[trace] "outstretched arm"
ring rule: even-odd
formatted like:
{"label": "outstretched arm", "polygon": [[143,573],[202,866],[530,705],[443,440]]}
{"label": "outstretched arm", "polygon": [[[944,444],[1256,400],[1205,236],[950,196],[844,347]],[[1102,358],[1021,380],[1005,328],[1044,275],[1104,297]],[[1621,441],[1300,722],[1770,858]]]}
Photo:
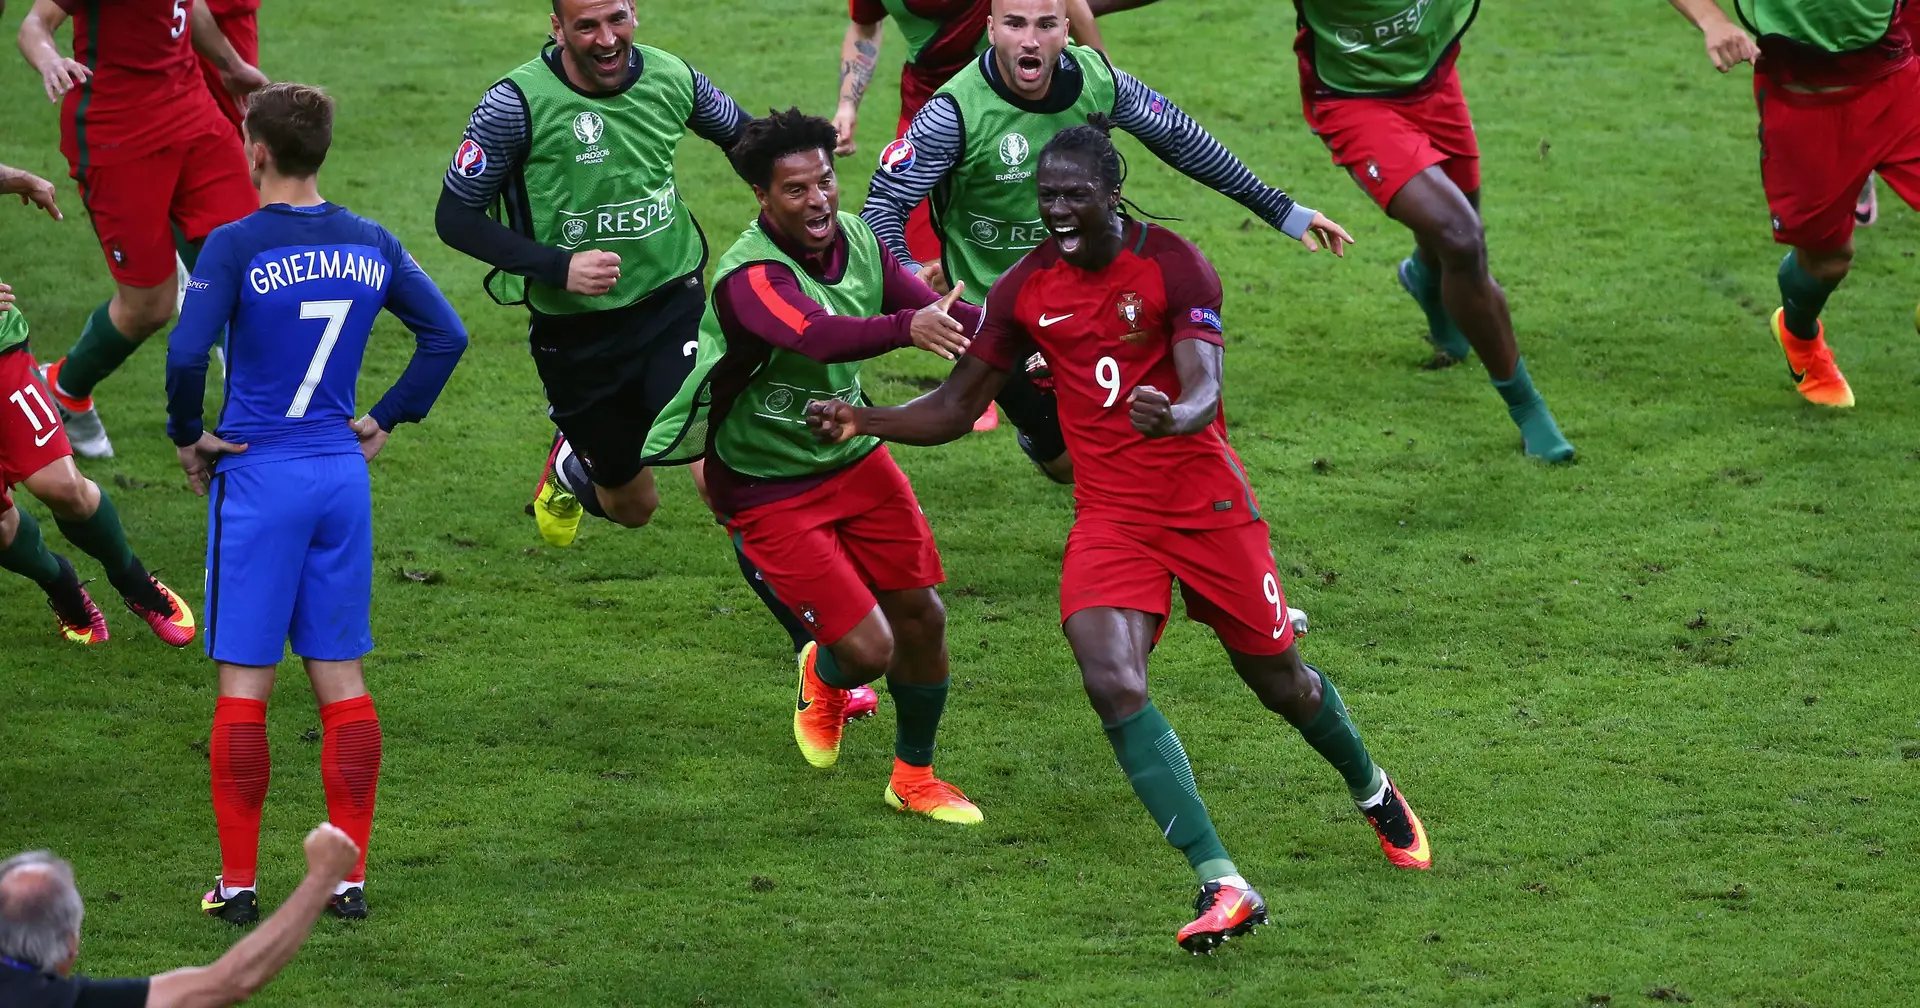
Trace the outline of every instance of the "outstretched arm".
{"label": "outstretched arm", "polygon": [[926,446],[942,444],[959,439],[971,430],[973,422],[1006,383],[1008,373],[995,368],[976,357],[963,355],[945,382],[935,389],[903,405],[892,407],[857,407],[839,400],[809,402],[807,420],[818,438],[827,443],[839,443],[864,434],[899,443]]}
{"label": "outstretched arm", "polygon": [[867,24],[854,20],[849,22],[843,41],[841,56],[838,106],[832,120],[837,134],[836,156],[846,156],[856,153],[857,147],[854,140],[859,106],[875,72],[883,38],[883,20]]}
{"label": "outstretched arm", "polygon": [[1131,75],[1115,69],[1116,97],[1113,124],[1136,137],[1156,156],[1185,175],[1235,200],[1273,227],[1314,251],[1324,244],[1340,256],[1353,239],[1343,228],[1310,208],[1298,204],[1283,191],[1263,183],[1244,163],[1181,109]]}
{"label": "outstretched arm", "polygon": [[1754,61],[1759,56],[1759,49],[1753,38],[1742,28],[1728,17],[1715,0],[1670,0],[1670,4],[1703,33],[1706,51],[1717,70],[1724,73],[1741,63]]}
{"label": "outstretched arm", "polygon": [[1131,424],[1144,436],[1151,438],[1196,434],[1207,428],[1217,416],[1221,391],[1223,351],[1221,346],[1201,339],[1187,339],[1175,344],[1173,353],[1183,395],[1176,401],[1171,401],[1165,393],[1150,385],[1136,386],[1127,397]]}
{"label": "outstretched arm", "polygon": [[18,194],[23,205],[31,202],[43,209],[57,221],[63,220],[63,215],[55,203],[55,190],[52,183],[27,171],[0,164],[0,194]]}

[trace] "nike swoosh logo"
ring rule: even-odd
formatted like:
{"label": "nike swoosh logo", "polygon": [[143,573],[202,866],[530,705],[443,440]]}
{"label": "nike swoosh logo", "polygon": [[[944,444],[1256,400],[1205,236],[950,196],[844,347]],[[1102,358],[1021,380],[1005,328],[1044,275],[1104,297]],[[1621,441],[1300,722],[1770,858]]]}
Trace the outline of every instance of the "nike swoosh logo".
{"label": "nike swoosh logo", "polygon": [[1166,827],[1163,831],[1163,838],[1170,837],[1170,832],[1177,820],[1178,816],[1177,814],[1171,819],[1170,819]]}
{"label": "nike swoosh logo", "polygon": [[1798,384],[1804,380],[1806,376],[1806,371],[1797,371],[1789,364],[1789,373],[1794,383]]}
{"label": "nike swoosh logo", "polygon": [[225,901],[213,902],[203,899],[201,902],[201,908],[203,913],[222,908],[224,907]]}
{"label": "nike swoosh logo", "polygon": [[1284,632],[1284,628],[1277,628],[1272,631],[1272,639],[1278,639],[1282,637]]}
{"label": "nike swoosh logo", "polygon": [[804,683],[797,696],[797,711],[804,712],[810,708],[813,702],[805,698]]}
{"label": "nike swoosh logo", "polygon": [[1050,317],[1043,312],[1038,320],[1039,326],[1043,328],[1048,327],[1060,321],[1073,317],[1074,313],[1070,313],[1056,317]]}
{"label": "nike swoosh logo", "polygon": [[56,427],[48,430],[46,434],[35,439],[35,447],[44,446],[59,429]]}

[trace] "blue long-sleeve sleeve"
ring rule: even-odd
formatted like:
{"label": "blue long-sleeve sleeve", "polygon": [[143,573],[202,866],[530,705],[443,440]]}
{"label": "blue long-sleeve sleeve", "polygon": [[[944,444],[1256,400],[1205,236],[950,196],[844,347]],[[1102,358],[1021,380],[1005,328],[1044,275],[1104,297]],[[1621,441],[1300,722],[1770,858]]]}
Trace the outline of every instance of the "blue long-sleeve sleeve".
{"label": "blue long-sleeve sleeve", "polygon": [[218,229],[208,237],[189,282],[178,322],[169,337],[166,362],[168,434],[176,445],[186,446],[197,442],[204,430],[204,396],[209,354],[232,319],[239,300],[239,277],[233,262],[231,241]]}
{"label": "blue long-sleeve sleeve", "polygon": [[396,240],[387,252],[396,269],[387,291],[384,307],[416,335],[416,349],[404,372],[368,413],[382,429],[390,432],[397,423],[418,422],[425,418],[445,386],[469,342],[462,321],[437,286]]}

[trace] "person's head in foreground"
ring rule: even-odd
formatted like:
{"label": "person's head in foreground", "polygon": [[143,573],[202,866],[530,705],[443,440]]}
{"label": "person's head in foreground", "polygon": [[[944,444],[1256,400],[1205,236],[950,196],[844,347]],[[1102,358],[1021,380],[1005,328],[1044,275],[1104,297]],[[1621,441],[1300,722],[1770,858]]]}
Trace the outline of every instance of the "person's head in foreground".
{"label": "person's head in foreground", "polygon": [[806,115],[795,107],[749,122],[729,154],[733,168],[752,188],[763,212],[781,236],[812,253],[832,248],[838,237],[839,196],[833,153],[837,134],[828,119]]}

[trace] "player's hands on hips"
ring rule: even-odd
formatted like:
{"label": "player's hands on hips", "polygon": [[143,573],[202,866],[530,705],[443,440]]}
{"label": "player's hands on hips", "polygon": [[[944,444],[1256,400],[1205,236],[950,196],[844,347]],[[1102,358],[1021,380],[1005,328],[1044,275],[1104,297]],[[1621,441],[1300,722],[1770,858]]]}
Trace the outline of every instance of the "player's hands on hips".
{"label": "player's hands on hips", "polygon": [[843,157],[857,153],[857,146],[854,135],[857,124],[857,108],[843,101],[831,119],[836,132],[836,144],[833,154]]}
{"label": "player's hands on hips", "polygon": [[941,263],[928,263],[921,266],[916,275],[938,294],[946,295],[949,291],[949,283]]}
{"label": "player's hands on hips", "polygon": [[29,172],[0,165],[0,193],[19,194],[23,206],[30,202],[44,210],[57,221],[65,219],[55,202],[55,189],[52,183]]}
{"label": "player's hands on hips", "polygon": [[50,61],[42,71],[43,86],[50,102],[58,103],[68,91],[90,79],[92,71],[83,64],[69,58],[61,57]]}
{"label": "player's hands on hips", "polygon": [[615,253],[597,250],[583,250],[573,254],[570,260],[566,288],[569,292],[585,296],[599,296],[607,293],[615,286],[619,279],[620,256]]}
{"label": "player's hands on hips", "polygon": [[310,874],[323,879],[330,885],[338,882],[352,869],[359,856],[359,848],[347,834],[329,822],[322,822],[309,833],[303,844]]}
{"label": "player's hands on hips", "polygon": [[1329,249],[1338,257],[1344,257],[1345,247],[1356,242],[1344,228],[1321,213],[1316,212],[1307,232],[1299,240],[1309,252],[1317,252],[1323,246]]}
{"label": "player's hands on hips", "polygon": [[355,420],[349,420],[349,425],[359,440],[361,452],[367,462],[371,462],[383,449],[390,432],[383,430],[371,416],[367,415]]}
{"label": "player's hands on hips", "polygon": [[843,443],[860,433],[858,415],[854,407],[842,400],[834,399],[825,401],[811,400],[806,407],[806,420],[817,439],[826,444],[836,444]]}
{"label": "player's hands on hips", "polygon": [[1129,410],[1129,417],[1133,427],[1145,437],[1154,438],[1171,436],[1177,433],[1175,425],[1171,400],[1165,393],[1150,385],[1140,385],[1131,391],[1126,400]]}
{"label": "player's hands on hips", "polygon": [[221,439],[211,432],[203,432],[198,441],[191,445],[177,447],[177,451],[182,467],[188,478],[189,486],[196,495],[205,496],[215,464],[223,455],[244,453],[249,445],[229,443]]}
{"label": "player's hands on hips", "polygon": [[1741,63],[1757,60],[1759,49],[1754,39],[1738,25],[1723,17],[1718,24],[1709,24],[1703,28],[1706,51],[1718,72],[1725,73]]}
{"label": "player's hands on hips", "polygon": [[910,333],[914,345],[949,360],[966,351],[969,341],[961,324],[949,314],[951,307],[964,288],[964,280],[940,299],[918,310],[912,318]]}

